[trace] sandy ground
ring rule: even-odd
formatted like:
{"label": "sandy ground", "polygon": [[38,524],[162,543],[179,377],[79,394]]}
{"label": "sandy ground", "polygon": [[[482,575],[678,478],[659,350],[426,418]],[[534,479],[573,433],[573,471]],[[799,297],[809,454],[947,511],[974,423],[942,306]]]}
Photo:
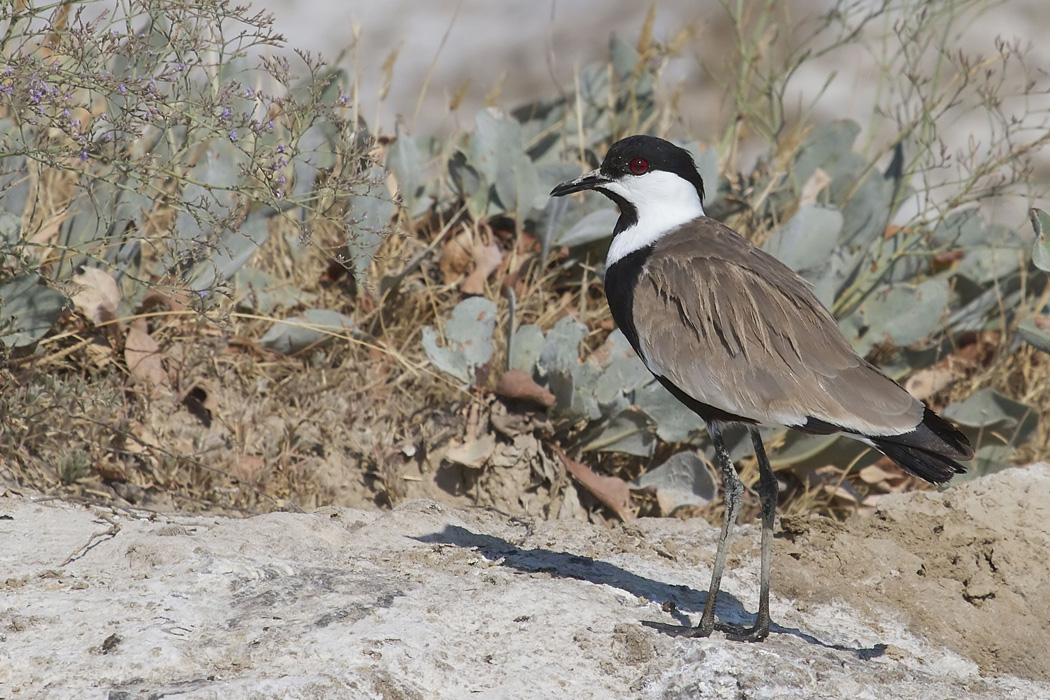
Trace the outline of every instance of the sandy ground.
{"label": "sandy ground", "polygon": [[[723,638],[678,639],[641,625],[642,621],[696,622],[703,604],[717,530],[701,520],[645,519],[607,529],[576,522],[523,521],[482,509],[457,509],[418,499],[387,513],[327,507],[310,514],[275,513],[243,520],[114,512],[8,494],[0,499],[2,594],[0,598],[0,698],[153,698],[615,698],[1050,698],[1050,560],[1050,464],[1001,473],[945,491],[885,497],[875,516],[843,523],[808,517],[784,521],[775,546],[773,611],[775,631],[764,644],[734,643]],[[719,615],[743,623],[757,604],[758,528],[745,526],[731,553]]]}

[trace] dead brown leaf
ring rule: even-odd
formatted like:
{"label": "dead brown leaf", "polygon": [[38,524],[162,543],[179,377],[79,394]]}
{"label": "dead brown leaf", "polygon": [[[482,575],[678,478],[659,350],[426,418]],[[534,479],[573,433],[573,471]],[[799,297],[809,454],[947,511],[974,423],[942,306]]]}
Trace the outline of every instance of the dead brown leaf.
{"label": "dead brown leaf", "polygon": [[39,228],[30,237],[30,242],[37,246],[46,246],[50,244],[57,235],[62,225],[68,217],[70,208],[68,204],[41,224]]}
{"label": "dead brown leaf", "polygon": [[124,447],[126,452],[132,455],[143,455],[148,453],[151,448],[159,444],[159,440],[155,433],[146,425],[138,421],[135,421],[131,423],[128,433],[132,439],[128,439]]}
{"label": "dead brown leaf", "polygon": [[626,481],[617,477],[596,474],[589,466],[571,459],[564,452],[561,448],[555,446],[555,451],[568,472],[604,505],[610,508],[621,520],[626,521],[634,519],[634,514],[630,506],[631,501],[630,490]]}
{"label": "dead brown leaf", "polygon": [[182,398],[181,403],[189,412],[200,420],[205,427],[210,427],[218,406],[214,392],[209,391],[206,386],[198,382],[191,387]]}
{"label": "dead brown leaf", "polygon": [[858,475],[861,480],[868,484],[875,484],[898,478],[900,473],[896,474],[883,469],[875,463],[859,470]]}
{"label": "dead brown leaf", "polygon": [[954,250],[938,254],[933,257],[930,262],[930,272],[933,274],[952,268],[956,263],[965,257],[965,252],[960,250]]}
{"label": "dead brown leaf", "polygon": [[462,443],[455,440],[451,441],[444,457],[448,460],[471,468],[480,469],[484,466],[496,448],[495,436],[490,433],[473,440],[468,440]]}
{"label": "dead brown leaf", "polygon": [[527,372],[515,368],[504,373],[497,384],[496,393],[502,397],[533,402],[547,408],[553,406],[555,402],[555,397],[550,391],[536,383]]}
{"label": "dead brown leaf", "polygon": [[504,255],[500,247],[494,241],[484,245],[475,245],[472,252],[474,266],[472,270],[460,286],[461,291],[468,295],[480,295],[484,293],[486,283],[490,275],[498,269],[503,261]]}
{"label": "dead brown leaf", "polygon": [[96,325],[111,321],[117,317],[117,311],[121,296],[117,283],[113,276],[100,268],[82,267],[71,279],[71,297],[75,307],[90,321]]}
{"label": "dead brown leaf", "polygon": [[933,257],[933,262],[939,265],[946,266],[963,259],[965,256],[965,252],[961,250],[953,250],[940,253]]}
{"label": "dead brown leaf", "polygon": [[148,332],[146,324],[144,319],[138,319],[129,326],[125,341],[125,361],[132,376],[141,383],[149,387],[170,387],[170,379],[163,365],[164,356],[157,343]]}
{"label": "dead brown leaf", "polygon": [[145,294],[135,313],[146,314],[159,310],[176,311],[180,311],[188,309],[189,299],[183,292],[173,292],[170,294],[163,293],[155,289],[149,291]]}
{"label": "dead brown leaf", "polygon": [[799,203],[800,207],[810,204],[815,204],[821,192],[829,186],[831,182],[831,178],[822,168],[817,168],[803,186],[800,196]]}
{"label": "dead brown leaf", "polygon": [[250,482],[255,482],[265,465],[265,461],[263,457],[256,455],[252,455],[241,453],[237,453],[233,455],[228,472],[230,476],[241,481]]}
{"label": "dead brown leaf", "polygon": [[925,400],[947,387],[955,380],[956,374],[944,366],[935,366],[916,371],[905,381],[904,388],[918,400]]}
{"label": "dead brown leaf", "polygon": [[127,478],[126,472],[123,466],[117,462],[107,459],[102,459],[95,464],[95,468],[99,475],[104,481],[117,482],[126,482]]}
{"label": "dead brown leaf", "polygon": [[473,241],[469,230],[464,230],[449,240],[443,245],[439,265],[445,284],[451,284],[468,272],[472,259]]}

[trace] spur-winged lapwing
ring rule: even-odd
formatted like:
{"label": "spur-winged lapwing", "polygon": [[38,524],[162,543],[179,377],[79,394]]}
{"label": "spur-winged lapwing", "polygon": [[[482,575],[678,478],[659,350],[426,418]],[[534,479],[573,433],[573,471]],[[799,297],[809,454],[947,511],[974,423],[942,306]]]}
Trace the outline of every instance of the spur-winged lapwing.
{"label": "spur-winged lapwing", "polygon": [[[943,483],[965,470],[955,461],[972,459],[973,451],[965,436],[855,352],[832,317],[800,276],[723,224],[704,215],[703,182],[688,152],[660,138],[633,135],[612,145],[599,168],[553,188],[552,197],[593,189],[615,201],[620,211],[606,261],[605,290],[614,319],[643,362],[667,390],[706,422],[724,484],[726,509],[702,620],[695,628],[670,628],[681,634],[706,637],[717,628],[740,640],[757,641],[768,636],[770,621],[768,601],[773,527],[778,488],[757,427],[774,424],[816,434],[843,433],[873,446],[910,473],[934,483]],[[748,427],[759,465],[762,524],[760,603],[754,627],[745,629],[715,621],[715,605],[725,561],[727,541],[741,503],[742,487],[721,435],[725,425],[737,423]]]}

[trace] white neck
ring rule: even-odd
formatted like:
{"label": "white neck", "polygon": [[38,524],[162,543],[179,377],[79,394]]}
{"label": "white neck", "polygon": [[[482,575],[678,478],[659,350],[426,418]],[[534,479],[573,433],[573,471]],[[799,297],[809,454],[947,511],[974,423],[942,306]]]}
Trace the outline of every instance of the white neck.
{"label": "white neck", "polygon": [[614,237],[609,249],[606,262],[607,267],[633,252],[651,245],[660,238],[688,222],[705,215],[699,195],[691,183],[676,175],[665,171],[655,170],[644,175],[602,185],[602,188],[622,197],[634,206],[638,215],[637,222]]}

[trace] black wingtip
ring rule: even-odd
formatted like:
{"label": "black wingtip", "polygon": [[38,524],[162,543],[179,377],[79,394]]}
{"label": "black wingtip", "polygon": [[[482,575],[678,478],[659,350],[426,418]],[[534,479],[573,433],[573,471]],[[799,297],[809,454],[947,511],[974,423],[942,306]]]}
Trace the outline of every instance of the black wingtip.
{"label": "black wingtip", "polygon": [[874,446],[905,470],[932,483],[939,484],[947,482],[954,476],[967,471],[956,460],[966,461],[974,458],[974,451],[967,437],[950,423],[926,407],[923,420],[913,431],[901,435],[870,437]]}
{"label": "black wingtip", "polygon": [[872,441],[877,449],[883,453],[904,470],[931,483],[938,484],[946,483],[957,474],[965,473],[966,469],[952,458],[922,450],[922,449],[883,439],[873,438]]}
{"label": "black wingtip", "polygon": [[[926,441],[933,443],[926,449],[943,453],[955,459],[964,461],[973,459],[975,453],[967,437],[953,425],[927,407],[924,413],[923,422],[918,429],[924,433],[927,431],[932,436],[937,440],[929,441],[929,435]],[[937,445],[935,441],[940,441],[941,445]]]}

